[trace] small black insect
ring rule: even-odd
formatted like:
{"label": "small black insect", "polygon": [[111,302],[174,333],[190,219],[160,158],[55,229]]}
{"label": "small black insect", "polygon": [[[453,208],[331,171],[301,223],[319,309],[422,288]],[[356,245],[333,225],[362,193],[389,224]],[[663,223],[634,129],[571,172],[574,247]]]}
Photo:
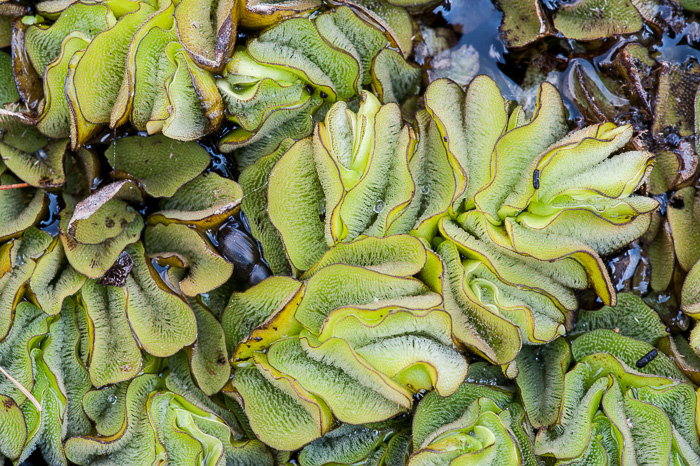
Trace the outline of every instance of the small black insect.
{"label": "small black insect", "polygon": [[533,185],[534,189],[539,189],[540,183],[540,173],[539,169],[535,169],[533,173]]}
{"label": "small black insect", "polygon": [[658,352],[656,348],[654,348],[636,362],[636,367],[640,369],[644,367],[654,359],[658,354]]}
{"label": "small black insect", "polygon": [[247,282],[251,285],[255,285],[271,275],[271,271],[263,261],[260,254],[260,250],[254,239],[247,233],[247,229],[243,219],[240,220],[235,217],[221,227],[217,233],[218,247],[219,252],[230,262],[234,265],[234,276]]}

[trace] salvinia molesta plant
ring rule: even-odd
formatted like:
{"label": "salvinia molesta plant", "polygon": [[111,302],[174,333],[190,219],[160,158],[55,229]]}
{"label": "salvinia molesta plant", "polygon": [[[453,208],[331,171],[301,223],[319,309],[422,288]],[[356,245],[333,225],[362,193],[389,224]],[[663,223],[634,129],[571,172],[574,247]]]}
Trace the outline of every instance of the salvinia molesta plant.
{"label": "salvinia molesta plant", "polygon": [[[239,47],[226,67],[223,78],[216,81],[227,111],[227,117],[235,126],[220,141],[220,150],[234,153],[240,165],[245,168],[263,155],[272,152],[284,137],[299,139],[311,134],[314,122],[311,116],[323,105],[356,99],[364,87],[371,85],[382,102],[401,102],[418,91],[420,80],[420,69],[409,64],[401,53],[390,47],[393,31],[390,24],[382,30],[364,21],[348,7],[342,7],[311,19],[297,18],[285,21],[266,31],[243,47]],[[398,15],[405,14],[402,8],[393,7]]]}
{"label": "salvinia molesta plant", "polygon": [[[227,150],[265,138],[278,143],[284,135],[301,137],[311,133],[311,115],[323,102],[354,98],[363,86],[371,84],[389,102],[417,93],[421,71],[404,61],[412,46],[413,29],[411,17],[403,6],[385,5],[372,27],[346,7],[320,15],[313,21],[303,18],[283,19],[310,13],[322,6],[320,0],[265,2],[229,0],[214,3],[207,0],[115,0],[104,2],[41,2],[37,15],[25,17],[21,46],[29,58],[23,73],[37,75],[43,79],[43,97],[39,102],[37,127],[46,135],[55,138],[71,137],[73,149],[87,143],[107,126],[114,128],[128,123],[149,134],[162,133],[177,140],[195,140],[217,129],[224,120],[225,107],[236,127],[224,139],[221,147]],[[240,49],[233,56],[238,23],[255,28],[277,25]],[[404,55],[389,47],[399,39]],[[404,40],[397,38],[393,28],[400,28]],[[215,74],[223,71],[226,79],[215,80]],[[422,2],[408,2],[413,7]]]}
{"label": "salvinia molesta plant", "polygon": [[[610,464],[633,465],[700,464],[700,449],[696,419],[697,395],[694,388],[668,357],[646,342],[634,339],[608,329],[598,329],[584,333],[575,339],[571,346],[562,339],[551,343],[543,351],[517,357],[521,375],[518,379],[528,413],[536,425],[546,419],[544,428],[539,430],[534,442],[535,454],[556,459],[552,464]],[[532,377],[527,371],[535,366],[544,364],[543,377]],[[569,368],[572,359],[575,365]]]}
{"label": "salvinia molesta plant", "polygon": [[528,119],[523,109],[504,99],[492,79],[479,75],[465,91],[449,80],[437,80],[426,90],[426,110],[417,114],[417,130],[403,124],[397,104],[381,105],[376,97],[364,92],[358,112],[352,112],[344,102],[335,104],[315,129],[313,136],[294,143],[288,140],[243,172],[240,179],[246,196],[242,205],[275,273],[301,273],[313,267],[328,249],[366,235],[381,237],[410,232],[435,248],[440,260],[430,263],[436,282],[427,284],[444,296],[444,309],[451,315],[455,340],[496,364],[513,362],[523,344],[543,344],[564,334],[567,317],[579,306],[574,291],[592,287],[605,304],[615,304],[615,292],[600,255],[609,253],[643,235],[658,204],[650,198],[633,194],[645,180],[652,166],[653,154],[641,151],[619,152],[633,136],[631,127],[606,122],[566,134],[566,112],[557,90],[546,82],[541,86],[533,116]]}
{"label": "salvinia molesta plant", "polygon": [[490,465],[517,466],[521,465],[534,466],[538,465],[531,446],[533,432],[521,404],[513,401],[513,393],[495,385],[490,384],[484,379],[478,381],[467,379],[454,394],[447,397],[440,397],[434,392],[427,394],[418,405],[413,418],[413,452],[407,464],[411,466],[436,466],[462,464],[485,466]]}
{"label": "salvinia molesta plant", "polygon": [[416,392],[433,389],[443,396],[454,393],[467,374],[467,362],[452,340],[450,316],[442,308],[442,298],[419,279],[435,258],[419,240],[409,235],[395,235],[384,238],[366,237],[337,245],[326,252],[316,265],[297,280],[289,277],[271,277],[242,293],[234,293],[221,319],[234,369],[233,381],[222,390],[238,400],[248,416],[252,430],[260,440],[278,450],[295,450],[329,432],[338,421],[350,424],[363,424],[384,421],[411,409]]}
{"label": "salvinia molesta plant", "polygon": [[74,148],[86,143],[106,126],[115,127],[128,123],[151,134],[160,133],[179,140],[195,140],[216,129],[223,122],[224,106],[212,73],[221,71],[233,53],[239,19],[246,25],[264,27],[290,16],[313,11],[322,5],[319,0],[300,2],[277,2],[273,5],[251,5],[239,0],[227,0],[215,3],[207,0],[147,1],[114,0],[105,2],[70,2],[48,1],[40,3],[37,15],[23,18],[27,26],[21,45],[29,56],[33,72],[43,78],[43,98],[40,104],[37,127],[46,135],[56,138],[70,137]]}

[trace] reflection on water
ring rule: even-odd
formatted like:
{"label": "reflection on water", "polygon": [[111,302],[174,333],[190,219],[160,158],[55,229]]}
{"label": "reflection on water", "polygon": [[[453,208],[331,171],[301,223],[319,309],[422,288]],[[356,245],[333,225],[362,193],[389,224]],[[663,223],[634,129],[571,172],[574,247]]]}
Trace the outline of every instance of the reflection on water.
{"label": "reflection on water", "polygon": [[[532,111],[536,102],[537,88],[541,82],[548,81],[557,87],[563,95],[571,119],[578,119],[580,115],[567,88],[565,76],[569,75],[572,65],[566,66],[567,57],[554,48],[551,52],[544,47],[540,47],[542,53],[538,54],[531,52],[524,53],[510,52],[500,40],[498,31],[503,15],[490,0],[471,0],[469,1],[456,1],[435,10],[456,32],[461,34],[457,43],[452,47],[451,51],[474,50],[477,58],[473,68],[472,76],[478,74],[486,74],[496,81],[505,97],[521,103],[527,110]],[[451,78],[466,85],[458,68]],[[537,64],[530,70],[535,61],[549,62],[550,66],[538,69]],[[552,64],[559,66],[564,65],[564,70],[555,69]]]}

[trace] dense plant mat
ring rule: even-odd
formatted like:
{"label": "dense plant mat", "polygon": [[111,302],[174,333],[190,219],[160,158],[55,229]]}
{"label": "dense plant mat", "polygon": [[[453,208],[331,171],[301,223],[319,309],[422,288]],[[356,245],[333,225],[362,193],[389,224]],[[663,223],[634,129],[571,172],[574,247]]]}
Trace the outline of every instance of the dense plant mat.
{"label": "dense plant mat", "polygon": [[700,264],[700,213],[696,143],[700,66],[695,58],[668,58],[671,35],[687,40],[677,48],[693,56],[693,15],[700,6],[691,0],[475,1],[470,7],[452,1],[451,9],[477,17],[485,4],[504,57],[490,43],[490,57],[531,63],[517,82],[510,72],[487,66],[469,41],[469,24],[450,25],[450,6],[438,0],[51,0],[28,3],[0,0],[0,461],[43,461],[52,465],[499,465],[700,465]]}

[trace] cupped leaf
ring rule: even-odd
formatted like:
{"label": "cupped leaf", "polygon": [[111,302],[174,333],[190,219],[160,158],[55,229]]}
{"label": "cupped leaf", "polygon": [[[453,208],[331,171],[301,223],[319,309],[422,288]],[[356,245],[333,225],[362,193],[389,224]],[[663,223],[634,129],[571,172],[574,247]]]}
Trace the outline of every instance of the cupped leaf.
{"label": "cupped leaf", "polygon": [[210,161],[209,153],[196,142],[178,142],[160,135],[155,135],[147,138],[135,136],[127,137],[116,140],[105,151],[108,161],[118,176],[123,175],[138,182],[141,188],[149,195],[155,197],[171,197],[176,194],[181,187],[199,175],[208,165]]}
{"label": "cupped leaf", "polygon": [[[324,201],[323,189],[316,172],[313,156],[313,144],[310,138],[296,142],[271,169],[268,185],[268,212],[271,222],[279,232],[287,255],[292,265],[301,270],[307,270],[329,249],[325,242],[324,224],[319,215]],[[295,207],[294,215],[289,215],[288,208]]]}
{"label": "cupped leaf", "polygon": [[186,268],[185,276],[179,279],[178,288],[187,296],[192,296],[212,290],[223,284],[231,277],[233,270],[233,265],[216,253],[212,245],[197,231],[183,224],[172,223],[172,224],[159,224],[147,227],[144,234],[144,245],[148,254],[152,256],[157,255],[164,258],[177,257],[180,263],[179,267]]}
{"label": "cupped leaf", "polygon": [[235,182],[214,173],[204,173],[183,185],[173,195],[162,200],[160,204],[160,210],[148,217],[149,223],[184,223],[196,226],[203,229],[217,227],[231,216],[237,212],[244,198],[242,188]]}
{"label": "cupped leaf", "polygon": [[700,257],[700,250],[697,225],[700,225],[700,198],[692,187],[685,187],[675,192],[669,201],[669,207],[667,211],[667,217],[673,242],[674,251],[681,267],[686,271],[690,270]]}
{"label": "cupped leaf", "polygon": [[127,302],[126,313],[133,332],[144,349],[151,354],[158,357],[168,357],[193,342],[197,334],[197,322],[193,311],[182,297],[176,295],[169,290],[148,258],[141,243],[137,243],[128,247],[127,251],[135,264],[126,280]]}
{"label": "cupped leaf", "polygon": [[0,246],[0,261],[3,265],[0,275],[0,334],[5,338],[11,330],[15,309],[22,300],[25,293],[26,286],[36,267],[36,260],[46,249],[51,241],[51,236],[34,228],[28,228],[21,237],[7,242]]}
{"label": "cupped leaf", "polygon": [[81,56],[70,78],[75,91],[74,96],[68,95],[74,117],[79,125],[90,125],[90,129],[82,134],[78,131],[78,137],[74,145],[82,145],[92,137],[99,125],[109,124],[111,112],[119,92],[119,86],[114,83],[120,83],[124,75],[128,43],[141,24],[154,12],[154,8],[146,2],[139,2],[136,10],[126,14],[112,27],[95,36]]}
{"label": "cupped leaf", "polygon": [[408,464],[418,466],[436,464],[492,464],[515,465],[524,464],[522,449],[511,429],[511,417],[508,409],[502,410],[490,399],[482,398],[472,403],[460,419],[439,429],[428,437],[420,450],[413,452]]}
{"label": "cupped leaf", "polygon": [[[694,403],[689,401],[695,396],[689,385],[661,377],[641,374],[609,354],[595,353],[587,356],[565,375],[564,396],[558,423],[539,431],[535,443],[535,450],[539,455],[553,456],[560,460],[581,461],[598,456],[603,462],[622,457],[631,464],[666,464],[670,458],[681,458],[690,462],[698,461],[697,431],[694,422]],[[685,404],[686,408],[681,414],[670,408],[671,400]]]}
{"label": "cupped leaf", "polygon": [[118,431],[111,435],[89,435],[72,437],[66,441],[65,448],[66,455],[70,461],[82,465],[93,464],[97,462],[110,463],[151,464],[157,461],[166,461],[167,455],[162,445],[157,441],[157,436],[149,424],[146,403],[150,394],[158,387],[158,376],[150,374],[142,374],[130,380],[124,396],[118,400],[121,410],[125,413],[122,417],[123,421]]}
{"label": "cupped leaf", "polygon": [[37,73],[42,76],[50,63],[60,56],[62,43],[67,36],[74,32],[78,32],[89,38],[93,38],[98,34],[112,27],[117,21],[107,5],[98,3],[94,4],[76,3],[63,11],[54,23],[49,26],[41,23],[35,24],[28,28],[24,36],[26,49]]}
{"label": "cupped leaf", "polygon": [[521,1],[513,0],[499,1],[499,6],[504,13],[502,22],[499,29],[500,35],[509,47],[520,48],[528,45],[549,33],[549,23],[538,1],[534,0]]}
{"label": "cupped leaf", "polygon": [[0,52],[0,81],[2,84],[2,91],[0,91],[0,105],[3,106],[8,103],[16,102],[20,97],[14,82],[12,59],[10,55],[4,52]]}
{"label": "cupped leaf", "polygon": [[275,327],[276,316],[289,306],[294,309],[297,304],[302,284],[294,279],[276,276],[271,277],[257,285],[250,288],[244,292],[232,294],[221,318],[221,324],[224,330],[228,352],[232,355],[238,345],[245,341],[249,345],[257,341],[262,342],[263,338],[258,339],[255,330],[268,330]]}
{"label": "cupped leaf", "polygon": [[47,66],[43,73],[44,99],[43,107],[36,126],[42,133],[54,138],[65,138],[70,136],[70,110],[65,91],[65,80],[70,62],[74,54],[79,51],[84,51],[89,43],[90,38],[77,30],[67,35],[61,44],[61,54]]}
{"label": "cupped leaf", "polygon": [[319,0],[248,0],[241,5],[240,21],[243,26],[255,28],[269,26],[277,23],[286,18],[294,16],[301,16],[310,13],[319,8],[323,3]]}
{"label": "cupped leaf", "polygon": [[57,237],[48,248],[46,252],[38,261],[29,283],[33,297],[41,309],[49,315],[57,315],[60,311],[66,298],[77,293],[85,282],[86,278],[72,267],[65,256],[62,243]]}
{"label": "cupped leaf", "polygon": [[197,340],[191,350],[190,363],[192,375],[203,392],[210,396],[220,391],[229,379],[231,369],[228,356],[224,331],[222,325],[210,311],[198,303],[191,301],[191,306],[196,318]]}
{"label": "cupped leaf", "polygon": [[[25,230],[38,222],[40,217],[47,205],[47,199],[43,190],[23,186],[15,188],[0,190],[0,217],[4,220],[0,226],[0,241],[4,241],[10,238],[18,236]],[[4,186],[19,184],[20,180],[9,174],[0,174],[0,184]]]}
{"label": "cupped leaf", "polygon": [[572,354],[575,360],[579,361],[588,355],[598,353],[607,353],[612,355],[618,360],[642,373],[647,374],[659,375],[671,379],[684,380],[685,378],[672,361],[663,354],[656,352],[654,347],[648,343],[618,334],[615,330],[599,329],[580,335],[572,344]]}
{"label": "cupped leaf", "polygon": [[265,258],[273,273],[279,275],[288,275],[292,273],[289,261],[286,256],[283,243],[279,233],[272,223],[268,213],[268,194],[267,183],[274,165],[295,142],[286,138],[274,152],[259,159],[256,163],[242,171],[239,179],[244,195],[241,201],[241,208],[249,221],[251,232],[260,243]]}
{"label": "cupped leaf", "polygon": [[270,368],[266,365],[264,355],[257,360],[255,367],[239,367],[234,374],[233,385],[237,399],[245,410],[250,420],[251,427],[260,440],[276,449],[290,451],[299,448],[326,433],[331,429],[333,418],[327,405],[317,397],[305,391],[293,381]]}
{"label": "cupped leaf", "polygon": [[637,2],[626,0],[603,1],[597,0],[585,0],[574,4],[567,4],[560,6],[554,16],[554,27],[560,31],[567,38],[577,40],[593,40],[619,34],[630,34],[639,31],[643,25],[643,18],[635,7]]}
{"label": "cupped leaf", "polygon": [[82,201],[73,208],[69,206],[61,213],[60,236],[66,255],[71,265],[79,272],[90,278],[98,278],[105,274],[114,263],[127,245],[137,241],[143,227],[142,217],[122,199],[140,199],[139,191],[132,182],[126,180],[108,185]]}
{"label": "cupped leaf", "polygon": [[2,405],[0,408],[0,452],[3,456],[12,460],[17,459],[20,455],[27,439],[27,428],[23,413],[17,404],[11,397],[4,395],[0,395],[0,401]]}
{"label": "cupped leaf", "polygon": [[406,454],[407,444],[410,440],[410,432],[401,421],[390,422],[360,426],[345,424],[314,441],[303,449],[299,456],[299,463],[305,466],[321,466],[331,463],[345,464],[362,463],[372,465],[379,464],[383,461],[389,464],[402,463]]}
{"label": "cupped leaf", "polygon": [[576,326],[570,334],[578,335],[598,329],[610,329],[632,338],[643,341],[653,345],[660,339],[669,335],[666,327],[661,321],[658,314],[652,309],[639,297],[632,293],[622,293],[617,296],[617,303],[615,307],[606,306],[598,310],[592,311],[583,310],[579,312],[578,319]]}
{"label": "cupped leaf", "polygon": [[450,314],[453,320],[453,332],[456,339],[469,348],[491,361],[506,365],[516,357],[522,344],[520,333],[516,326],[497,314],[493,313],[489,308],[481,304],[478,299],[464,283],[464,269],[459,260],[459,253],[455,245],[447,241],[440,244],[437,251],[439,255],[429,255],[429,260],[423,275],[431,275],[438,278],[432,280],[425,278],[426,282],[431,284],[431,288],[443,294],[445,310]]}
{"label": "cupped leaf", "polygon": [[98,387],[131,379],[140,371],[142,363],[141,353],[132,332],[127,316],[127,294],[124,289],[111,286],[103,286],[92,280],[88,280],[82,288],[81,293],[82,303],[86,309],[89,321],[90,349],[90,361],[89,366],[90,378],[93,384]]}
{"label": "cupped leaf", "polygon": [[516,380],[521,390],[521,394],[528,418],[533,427],[538,428],[553,424],[557,421],[562,400],[565,375],[572,360],[571,351],[567,342],[562,339],[558,339],[546,345],[538,347],[525,346],[516,359],[518,374]]}
{"label": "cupped leaf", "polygon": [[215,71],[222,67],[232,53],[237,35],[237,26],[240,12],[245,10],[240,0],[227,0],[219,2],[212,2],[208,0],[183,0],[177,4],[174,15],[179,39],[192,59],[200,66]]}

